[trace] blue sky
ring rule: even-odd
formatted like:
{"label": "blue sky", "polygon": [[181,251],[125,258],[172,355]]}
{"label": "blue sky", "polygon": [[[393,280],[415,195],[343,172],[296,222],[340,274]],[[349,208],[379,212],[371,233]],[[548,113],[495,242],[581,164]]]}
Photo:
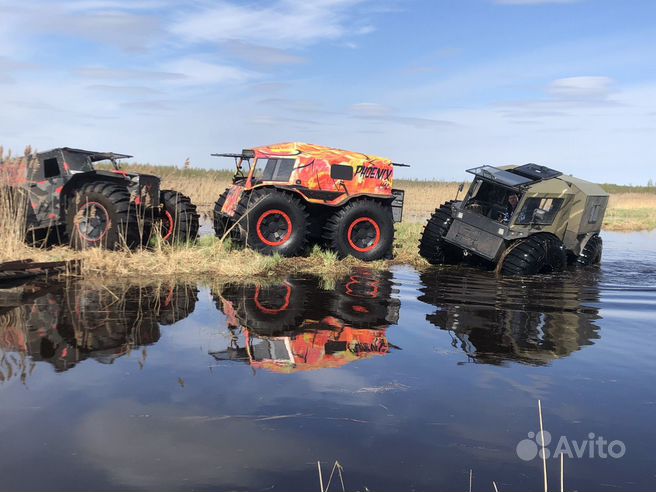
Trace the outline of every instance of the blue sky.
{"label": "blue sky", "polygon": [[212,159],[208,154],[283,141],[300,140],[376,154],[412,164],[403,176],[447,179],[462,178],[464,169],[480,164],[540,163],[593,180],[640,184],[656,178],[656,2],[648,0],[412,0],[401,1],[335,0],[208,1],[128,0],[0,1],[0,143],[19,151],[28,143],[40,149],[64,145],[132,153],[138,161],[180,165],[188,156],[196,167],[227,167],[231,163]]}

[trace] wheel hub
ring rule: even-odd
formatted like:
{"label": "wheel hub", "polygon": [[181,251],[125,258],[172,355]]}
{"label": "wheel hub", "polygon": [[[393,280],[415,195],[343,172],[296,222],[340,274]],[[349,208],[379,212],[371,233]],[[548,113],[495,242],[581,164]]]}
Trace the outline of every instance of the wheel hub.
{"label": "wheel hub", "polygon": [[96,202],[89,202],[82,205],[78,211],[76,219],[77,227],[80,235],[85,241],[92,242],[96,242],[102,239],[106,233],[109,227],[109,217],[106,209],[100,204]]}
{"label": "wheel hub", "polygon": [[380,241],[380,229],[376,221],[368,217],[361,217],[353,222],[349,228],[348,233],[348,240],[351,247],[357,251],[365,253],[374,249]]}
{"label": "wheel hub", "polygon": [[256,231],[259,238],[265,244],[272,247],[279,246],[288,241],[291,236],[293,228],[291,220],[288,214],[280,210],[270,210],[262,214],[257,222]]}

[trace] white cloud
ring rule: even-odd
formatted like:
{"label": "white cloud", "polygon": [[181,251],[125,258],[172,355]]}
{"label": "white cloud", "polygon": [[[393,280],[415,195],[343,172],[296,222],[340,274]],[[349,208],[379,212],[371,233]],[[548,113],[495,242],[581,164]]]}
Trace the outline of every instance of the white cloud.
{"label": "white cloud", "polygon": [[351,110],[356,116],[365,117],[385,117],[389,116],[392,112],[391,108],[381,104],[377,103],[365,102],[360,103],[356,103],[351,106]]}
{"label": "white cloud", "polygon": [[611,78],[603,76],[578,76],[574,77],[561,78],[553,81],[548,88],[548,93],[557,98],[568,99],[606,99],[611,92],[614,82]]}
{"label": "white cloud", "polygon": [[308,2],[303,0],[279,0],[268,6],[262,6],[251,4],[245,5],[224,1],[218,2],[212,6],[181,15],[178,22],[172,29],[174,33],[191,42],[221,42],[239,40],[282,48],[286,48],[310,45],[323,40],[335,40],[352,32],[356,34],[366,33],[369,29],[364,26],[351,27],[348,20],[347,10],[363,0],[321,0]]}
{"label": "white cloud", "polygon": [[406,116],[399,114],[394,109],[378,103],[364,102],[353,104],[350,108],[350,112],[354,117],[362,119],[383,122],[387,124],[394,124],[407,125],[418,128],[422,128],[441,127],[453,125],[452,122],[443,120],[421,117]]}
{"label": "white cloud", "polygon": [[223,83],[228,83],[243,82],[255,78],[256,74],[231,66],[212,63],[190,58],[184,58],[166,65],[167,72],[180,74],[185,77],[177,81],[177,83],[187,85],[213,85]]}
{"label": "white cloud", "polygon": [[184,74],[168,71],[147,70],[137,69],[118,69],[99,66],[93,66],[89,67],[82,67],[75,71],[75,74],[83,78],[106,80],[136,80],[159,81],[179,80],[185,78]]}
{"label": "white cloud", "polygon": [[296,64],[305,62],[304,58],[292,54],[280,49],[252,44],[239,41],[233,41],[226,44],[226,48],[231,54],[248,62],[260,65],[277,65]]}
{"label": "white cloud", "polygon": [[[104,2],[100,1],[60,2],[33,1],[6,5],[0,14],[0,42],[3,32],[12,32],[18,35],[20,39],[29,39],[35,36],[53,35],[80,38],[94,42],[115,46],[127,51],[142,51],[151,47],[163,34],[160,23],[161,19],[153,13],[141,12],[135,13],[131,2]],[[136,6],[143,3],[135,1]]]}

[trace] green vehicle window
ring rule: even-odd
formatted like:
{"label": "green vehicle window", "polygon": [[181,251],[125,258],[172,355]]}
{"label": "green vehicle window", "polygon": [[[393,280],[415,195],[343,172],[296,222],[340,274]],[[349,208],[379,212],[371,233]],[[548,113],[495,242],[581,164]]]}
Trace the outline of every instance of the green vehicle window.
{"label": "green vehicle window", "polygon": [[[564,198],[528,198],[518,215],[515,223],[519,225],[527,225],[531,224],[540,225],[548,225],[552,224],[556,216],[564,201]],[[544,213],[536,215],[537,210]]]}

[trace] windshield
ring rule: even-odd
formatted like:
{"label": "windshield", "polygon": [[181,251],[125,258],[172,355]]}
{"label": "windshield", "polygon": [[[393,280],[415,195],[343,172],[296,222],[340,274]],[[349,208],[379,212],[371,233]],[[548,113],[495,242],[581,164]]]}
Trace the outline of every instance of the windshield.
{"label": "windshield", "polygon": [[506,186],[516,187],[531,183],[535,180],[506,171],[490,166],[481,166],[479,167],[467,170],[467,172],[483,178],[491,180]]}
{"label": "windshield", "polygon": [[288,182],[295,165],[295,159],[289,158],[258,158],[255,164],[256,167],[253,173],[252,178],[263,181],[269,181]]}
{"label": "windshield", "polygon": [[487,180],[478,178],[473,182],[465,202],[465,209],[472,212],[482,215],[503,224],[508,224],[521,197],[521,193],[503,186],[497,185]]}
{"label": "windshield", "polygon": [[95,170],[89,156],[85,154],[79,153],[65,153],[64,155],[66,164],[68,165],[68,169],[73,172],[86,172]]}

